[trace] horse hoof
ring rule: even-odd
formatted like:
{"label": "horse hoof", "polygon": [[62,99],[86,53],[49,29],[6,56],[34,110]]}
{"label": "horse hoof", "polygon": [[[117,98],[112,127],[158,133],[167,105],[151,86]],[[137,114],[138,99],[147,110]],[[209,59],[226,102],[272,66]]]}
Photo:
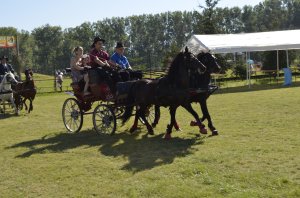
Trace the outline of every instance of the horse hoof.
{"label": "horse hoof", "polygon": [[130,128],[129,132],[132,133],[134,133],[136,129],[137,128],[133,127],[131,128]]}
{"label": "horse hoof", "polygon": [[197,121],[191,121],[190,124],[190,126],[198,126],[198,125]]}
{"label": "horse hoof", "polygon": [[214,136],[219,135],[217,130],[213,130],[212,132],[212,136]]}
{"label": "horse hoof", "polygon": [[171,134],[167,133],[166,133],[164,137],[165,140],[170,140],[171,138]]}
{"label": "horse hoof", "polygon": [[154,131],[153,130],[149,130],[151,131],[148,131],[149,136],[150,135],[154,135]]}
{"label": "horse hoof", "polygon": [[207,134],[207,129],[205,127],[201,127],[203,128],[200,128],[200,133],[203,134]]}
{"label": "horse hoof", "polygon": [[176,131],[181,132],[183,130],[180,128],[176,128],[175,127]]}

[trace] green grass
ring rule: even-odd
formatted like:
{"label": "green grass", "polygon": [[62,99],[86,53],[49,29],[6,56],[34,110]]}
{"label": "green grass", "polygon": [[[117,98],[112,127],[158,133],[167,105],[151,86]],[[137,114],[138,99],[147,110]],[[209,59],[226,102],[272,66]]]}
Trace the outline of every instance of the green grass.
{"label": "green grass", "polygon": [[[289,87],[279,89],[275,87],[268,89],[247,89],[243,92],[227,89],[211,96],[208,101],[209,109],[215,125],[221,134],[215,137],[199,136],[198,129],[188,126],[192,117],[182,109],[178,109],[177,118],[184,132],[173,132],[173,138],[170,142],[162,139],[169,117],[167,109],[163,109],[161,121],[156,129],[154,136],[146,137],[146,128],[140,124],[140,131],[132,135],[127,132],[130,125],[118,126],[116,134],[112,136],[98,135],[92,129],[92,123],[90,114],[85,117],[82,131],[76,134],[68,134],[64,128],[61,116],[61,108],[64,101],[68,96],[64,94],[49,94],[37,95],[34,104],[34,109],[30,115],[22,112],[20,116],[9,115],[0,117],[0,162],[1,166],[0,177],[0,197],[214,197],[300,197],[300,132],[300,87]],[[199,106],[194,106],[199,112]]]}

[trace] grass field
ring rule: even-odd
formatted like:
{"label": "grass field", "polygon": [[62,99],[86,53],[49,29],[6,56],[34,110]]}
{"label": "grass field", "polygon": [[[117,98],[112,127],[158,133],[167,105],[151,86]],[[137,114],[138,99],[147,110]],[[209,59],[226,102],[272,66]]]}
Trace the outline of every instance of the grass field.
{"label": "grass field", "polygon": [[[69,97],[64,93],[56,94],[39,94],[34,101],[34,109],[30,115],[22,112],[20,116],[8,115],[0,117],[0,161],[1,165],[0,178],[0,197],[214,197],[300,197],[300,121],[300,86],[286,88],[272,87],[261,89],[257,87],[243,92],[233,92],[228,89],[220,91],[209,98],[208,105],[215,125],[220,133],[219,137],[199,136],[198,129],[188,126],[191,118],[183,109],[178,109],[177,117],[183,132],[173,132],[173,139],[169,141],[162,139],[169,117],[165,108],[162,114],[162,119],[155,131],[155,136],[145,136],[146,130],[144,126],[140,125],[140,130],[134,134],[128,134],[129,125],[119,126],[115,135],[111,136],[99,135],[92,130],[91,116],[86,115],[82,131],[76,134],[68,134],[64,128],[61,116],[61,110],[64,100]],[[194,106],[199,112],[199,106]]]}

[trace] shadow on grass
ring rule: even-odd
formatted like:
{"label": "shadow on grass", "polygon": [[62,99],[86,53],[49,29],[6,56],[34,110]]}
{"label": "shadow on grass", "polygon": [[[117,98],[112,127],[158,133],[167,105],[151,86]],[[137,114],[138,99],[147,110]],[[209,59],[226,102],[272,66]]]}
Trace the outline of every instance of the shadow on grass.
{"label": "shadow on grass", "polygon": [[143,171],[160,165],[172,163],[175,158],[186,156],[195,152],[195,146],[204,143],[203,139],[199,137],[195,137],[190,139],[176,137],[171,140],[167,141],[163,139],[163,134],[151,136],[138,134],[146,132],[142,131],[132,134],[124,133],[117,133],[114,135],[99,135],[92,131],[84,131],[79,133],[73,134],[64,133],[54,134],[54,136],[45,136],[38,139],[19,143],[7,148],[10,149],[24,147],[30,150],[15,157],[18,158],[25,158],[35,154],[40,154],[52,152],[57,152],[57,153],[82,146],[95,147],[99,147],[99,152],[103,155],[111,157],[123,157],[127,159],[127,163],[123,165],[121,169],[133,172]]}
{"label": "shadow on grass", "polygon": [[0,109],[0,120],[3,119],[8,119],[9,118],[19,116],[17,115],[13,112],[7,112],[5,113],[1,112],[1,111]]}

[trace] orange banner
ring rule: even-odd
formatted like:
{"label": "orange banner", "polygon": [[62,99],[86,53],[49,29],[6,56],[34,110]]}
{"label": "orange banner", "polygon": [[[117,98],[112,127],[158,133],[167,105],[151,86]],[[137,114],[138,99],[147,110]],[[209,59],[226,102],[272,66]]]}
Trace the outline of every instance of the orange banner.
{"label": "orange banner", "polygon": [[16,37],[14,36],[0,36],[0,48],[9,48],[16,47]]}
{"label": "orange banner", "polygon": [[0,48],[6,48],[6,36],[0,36]]}

